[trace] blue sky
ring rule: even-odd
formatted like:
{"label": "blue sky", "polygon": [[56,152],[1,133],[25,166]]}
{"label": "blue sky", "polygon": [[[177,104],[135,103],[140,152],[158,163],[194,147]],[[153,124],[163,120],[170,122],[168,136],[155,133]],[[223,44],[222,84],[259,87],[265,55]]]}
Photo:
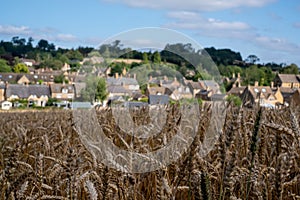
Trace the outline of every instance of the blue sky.
{"label": "blue sky", "polygon": [[57,46],[66,47],[91,46],[95,47],[109,37],[131,29],[147,27],[159,27],[172,29],[183,33],[192,38],[204,47],[228,48],[241,52],[244,59],[251,54],[257,55],[264,63],[273,61],[279,63],[295,63],[300,67],[300,2],[296,0],[210,0],[151,0],[74,0],[28,0],[24,1],[14,0],[5,0],[1,2],[0,25],[0,40],[10,40],[14,35],[27,38],[31,36],[37,41],[45,38]]}

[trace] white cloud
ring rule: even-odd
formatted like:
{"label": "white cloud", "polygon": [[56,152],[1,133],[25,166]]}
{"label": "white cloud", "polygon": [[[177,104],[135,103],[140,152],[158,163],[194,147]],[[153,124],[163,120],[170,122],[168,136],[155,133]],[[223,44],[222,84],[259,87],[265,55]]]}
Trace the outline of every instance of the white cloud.
{"label": "white cloud", "polygon": [[36,40],[44,39],[48,40],[52,42],[74,42],[79,41],[77,37],[71,34],[60,33],[59,31],[55,29],[50,27],[46,27],[38,29],[33,29],[27,26],[22,26],[4,25],[0,25],[0,35],[5,35],[13,37],[14,36],[19,36],[32,37]]}
{"label": "white cloud", "polygon": [[178,0],[151,0],[153,1],[145,0],[103,0],[107,2],[122,3],[131,6],[136,7],[140,7],[151,8],[158,9],[156,8],[165,9],[172,9],[179,10],[177,9],[186,10],[209,11],[223,10],[228,9],[242,7],[260,7],[273,2],[277,0],[247,0],[249,1],[241,0],[184,0],[186,1]]}
{"label": "white cloud", "polygon": [[221,37],[230,37],[228,38],[236,37],[240,37],[248,33],[252,28],[251,26],[246,23],[238,21],[232,21],[230,22],[212,18],[205,18],[194,12],[181,11],[177,12],[169,12],[167,15],[173,22],[164,25],[169,28],[182,29],[196,30],[199,34],[208,36]]}
{"label": "white cloud", "polygon": [[7,26],[0,25],[0,34],[9,35],[23,35],[30,34],[32,32],[30,28],[26,26],[21,26],[5,25]]}
{"label": "white cloud", "polygon": [[58,34],[55,36],[55,40],[59,41],[68,42],[73,42],[78,40],[79,39],[75,36],[71,34],[60,34],[62,33]]}
{"label": "white cloud", "polygon": [[296,53],[300,53],[300,46],[296,44],[290,42],[286,39],[282,38],[275,38],[263,36],[257,36],[254,40],[254,42],[260,46],[264,47],[268,49],[278,51],[289,52],[294,54]]}

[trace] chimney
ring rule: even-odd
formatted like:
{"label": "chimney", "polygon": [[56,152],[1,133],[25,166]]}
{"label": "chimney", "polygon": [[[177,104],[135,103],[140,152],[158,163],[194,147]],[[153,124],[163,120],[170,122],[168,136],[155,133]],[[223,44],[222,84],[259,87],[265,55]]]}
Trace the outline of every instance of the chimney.
{"label": "chimney", "polygon": [[162,87],[163,82],[164,81],[160,79],[160,87]]}
{"label": "chimney", "polygon": [[233,73],[232,76],[233,80],[235,77],[235,73]]}
{"label": "chimney", "polygon": [[152,75],[149,76],[149,81],[152,81]]}
{"label": "chimney", "polygon": [[260,86],[258,84],[258,81],[255,81],[254,86],[256,87]]}
{"label": "chimney", "polygon": [[238,73],[238,78],[240,78],[240,73]]}
{"label": "chimney", "polygon": [[271,84],[271,88],[274,88],[274,82],[272,80]]}
{"label": "chimney", "polygon": [[134,79],[136,79],[136,73],[134,73],[133,76]]}
{"label": "chimney", "polygon": [[115,79],[118,79],[119,78],[119,74],[117,73],[115,73]]}

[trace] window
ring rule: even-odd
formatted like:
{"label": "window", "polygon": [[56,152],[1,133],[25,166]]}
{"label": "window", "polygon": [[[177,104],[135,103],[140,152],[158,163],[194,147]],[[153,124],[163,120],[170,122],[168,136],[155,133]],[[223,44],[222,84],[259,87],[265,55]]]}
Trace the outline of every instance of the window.
{"label": "window", "polygon": [[68,89],[64,88],[63,87],[62,92],[63,94],[67,94],[68,93]]}

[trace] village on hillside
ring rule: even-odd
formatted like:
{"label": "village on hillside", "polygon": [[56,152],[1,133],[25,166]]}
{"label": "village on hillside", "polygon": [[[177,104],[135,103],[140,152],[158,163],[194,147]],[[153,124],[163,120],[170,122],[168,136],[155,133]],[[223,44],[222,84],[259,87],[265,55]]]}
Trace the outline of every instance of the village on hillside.
{"label": "village on hillside", "polygon": [[[258,64],[259,58],[255,55],[250,55],[244,60],[240,53],[227,49],[206,48],[198,50],[193,48],[191,44],[169,44],[161,51],[139,51],[128,48],[123,48],[121,41],[117,40],[111,44],[102,44],[99,49],[87,47],[79,47],[75,49],[68,49],[56,48],[54,44],[42,39],[33,47],[32,38],[27,40],[23,38],[13,37],[11,42],[0,41],[0,105],[1,110],[57,107],[67,109],[101,107],[108,107],[115,104],[132,107],[151,105],[175,103],[184,99],[195,100],[199,102],[226,101],[232,102],[236,105],[250,108],[259,105],[263,107],[280,109],[287,106],[300,104],[299,90],[300,86],[299,68],[296,64],[274,63]],[[186,56],[185,58],[179,57],[175,52]],[[138,77],[143,74],[143,81]],[[213,74],[219,74],[216,78]]]}
{"label": "village on hillside", "polygon": [[[250,108],[258,104],[264,107],[277,109],[291,105],[300,105],[300,76],[291,74],[276,74],[276,75],[270,86],[260,86],[257,80],[253,85],[241,86],[243,77],[239,74],[232,73],[232,77],[224,77],[224,81],[232,85],[231,89],[225,93],[221,91],[220,84],[213,80],[200,80],[196,81],[183,79],[183,81],[178,81],[176,77],[156,77],[148,76],[147,87],[142,90],[138,82],[135,74],[129,74],[124,67],[121,74],[111,74],[111,67],[95,69],[91,72],[96,76],[105,80],[105,89],[106,93],[105,98],[102,102],[88,101],[83,101],[82,92],[86,87],[86,79],[89,73],[70,72],[70,67],[66,62],[60,70],[44,69],[33,69],[34,60],[24,59],[21,61],[30,68],[30,73],[0,73],[0,101],[2,110],[7,110],[17,108],[26,108],[31,107],[35,108],[52,107],[58,107],[67,109],[86,108],[90,108],[96,105],[103,107],[110,106],[112,103],[117,102],[131,107],[147,105],[167,104],[171,101],[177,101],[183,99],[190,99],[194,98],[203,101],[215,101],[228,100],[229,96],[238,97],[241,101],[241,105]],[[63,83],[56,83],[54,78],[62,74]]]}

